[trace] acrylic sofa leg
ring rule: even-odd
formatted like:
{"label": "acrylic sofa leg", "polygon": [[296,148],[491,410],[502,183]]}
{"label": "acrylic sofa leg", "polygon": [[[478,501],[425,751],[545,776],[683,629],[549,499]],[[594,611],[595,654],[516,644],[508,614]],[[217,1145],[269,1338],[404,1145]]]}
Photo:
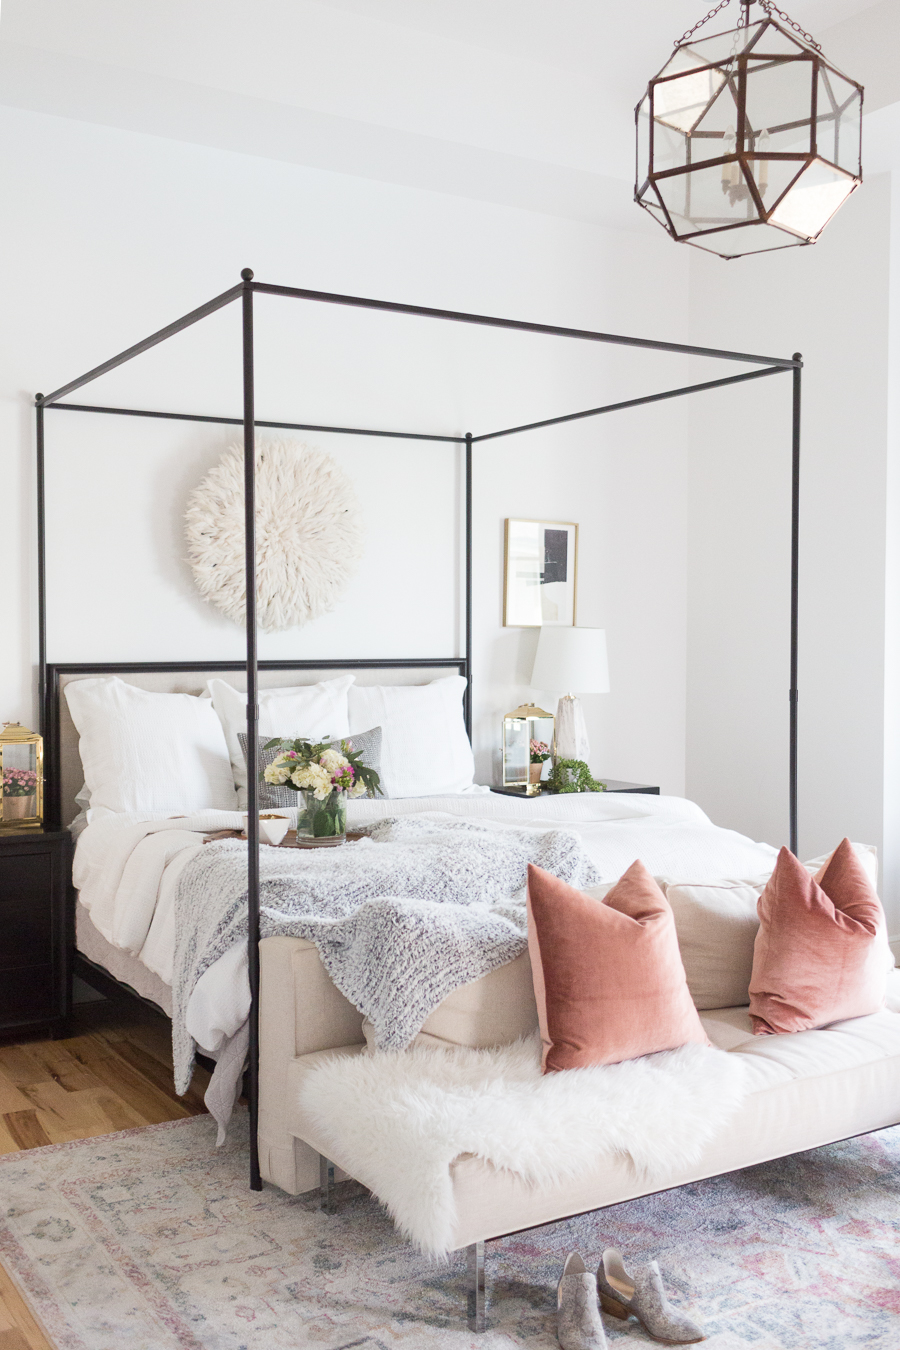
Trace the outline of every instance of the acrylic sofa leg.
{"label": "acrylic sofa leg", "polygon": [[319,1158],[320,1195],[319,1200],[319,1209],[328,1214],[334,1214],[336,1209],[335,1198],[335,1164],[320,1153]]}
{"label": "acrylic sofa leg", "polygon": [[470,1244],[466,1249],[468,1282],[467,1289],[467,1316],[469,1330],[475,1332],[484,1332],[486,1328],[485,1313],[485,1243],[481,1241]]}

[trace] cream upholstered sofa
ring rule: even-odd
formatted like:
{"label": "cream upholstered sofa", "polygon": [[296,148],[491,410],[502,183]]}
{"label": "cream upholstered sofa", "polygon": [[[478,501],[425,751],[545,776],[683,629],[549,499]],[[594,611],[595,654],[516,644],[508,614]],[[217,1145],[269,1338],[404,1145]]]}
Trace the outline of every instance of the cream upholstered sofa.
{"label": "cream upholstered sofa", "polygon": [[[900,1123],[900,970],[888,974],[885,1008],[875,1014],[792,1035],[753,1036],[747,1004],[711,1007],[710,1000],[749,984],[757,888],[742,895],[738,885],[724,899],[734,910],[718,931],[727,938],[718,949],[705,938],[707,915],[687,904],[679,915],[678,892],[669,889],[691,991],[712,1044],[745,1060],[751,1089],[736,1121],[706,1148],[696,1166],[656,1181],[652,1190],[666,1189]],[[299,1105],[301,1078],[325,1056],[365,1054],[367,1047],[363,1017],[334,987],[311,942],[279,936],[261,942],[263,1023],[270,1030],[261,1047],[259,1144],[263,1177],[294,1195],[322,1185],[327,1147]],[[550,1188],[528,1184],[472,1155],[462,1155],[450,1164],[457,1219],[454,1249],[468,1248],[470,1326],[483,1327],[483,1244],[486,1240],[627,1200],[648,1192],[626,1160],[599,1163],[595,1172]],[[537,1020],[528,953],[451,995],[423,1026],[421,1039],[437,1043],[483,1045],[505,1044],[536,1030]],[[329,1160],[340,1170],[341,1157]]]}

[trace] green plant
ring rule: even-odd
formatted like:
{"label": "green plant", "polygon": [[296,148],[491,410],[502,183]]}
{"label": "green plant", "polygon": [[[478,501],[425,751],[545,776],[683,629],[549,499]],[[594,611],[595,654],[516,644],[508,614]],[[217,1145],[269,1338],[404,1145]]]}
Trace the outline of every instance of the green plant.
{"label": "green plant", "polygon": [[599,792],[606,791],[606,785],[593,778],[585,761],[569,759],[557,759],[544,786],[553,792],[562,793],[589,792]]}

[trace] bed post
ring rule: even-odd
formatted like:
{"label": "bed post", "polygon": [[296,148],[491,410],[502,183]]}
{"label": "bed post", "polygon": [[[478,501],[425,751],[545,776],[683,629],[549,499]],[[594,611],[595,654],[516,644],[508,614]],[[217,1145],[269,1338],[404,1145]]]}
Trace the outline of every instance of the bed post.
{"label": "bed post", "polygon": [[793,855],[798,856],[798,604],[799,578],[799,518],[802,355],[795,351],[793,358],[795,365],[793,369],[791,519],[791,597],[790,630],[789,753],[789,846]]}
{"label": "bed post", "polygon": [[46,662],[46,574],[45,541],[45,461],[43,394],[37,392],[35,396],[36,418],[36,478],[37,500],[37,572],[38,594],[38,679],[39,729],[46,742],[48,732],[46,697],[47,693],[46,686],[47,669]]}
{"label": "bed post", "polygon": [[254,1190],[262,1190],[258,1143],[259,1087],[259,994],[260,972],[259,943],[259,833],[257,765],[258,717],[255,500],[255,425],[252,270],[244,269],[241,274],[243,282],[242,305],[243,410],[245,521],[245,602],[247,699],[248,921],[248,970],[251,998],[249,1029],[250,1187]]}
{"label": "bed post", "polygon": [[473,437],[471,432],[465,434],[465,652],[467,681],[464,699],[464,714],[466,730],[471,744],[472,738],[472,532],[472,453]]}

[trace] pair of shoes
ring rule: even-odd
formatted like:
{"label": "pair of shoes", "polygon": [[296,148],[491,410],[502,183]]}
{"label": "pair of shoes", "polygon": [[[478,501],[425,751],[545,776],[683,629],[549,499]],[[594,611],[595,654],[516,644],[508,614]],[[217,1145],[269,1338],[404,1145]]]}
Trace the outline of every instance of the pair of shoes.
{"label": "pair of shoes", "polygon": [[598,1304],[598,1289],[596,1276],[587,1270],[579,1253],[571,1252],[567,1258],[557,1289],[557,1331],[559,1343],[563,1350],[607,1350],[607,1342]]}
{"label": "pair of shoes", "polygon": [[611,1248],[604,1251],[596,1279],[602,1311],[622,1320],[634,1315],[653,1339],[666,1344],[676,1345],[697,1343],[705,1339],[703,1329],[691,1318],[673,1306],[666,1297],[657,1261],[652,1261],[630,1275],[625,1269],[623,1259],[618,1250]]}

